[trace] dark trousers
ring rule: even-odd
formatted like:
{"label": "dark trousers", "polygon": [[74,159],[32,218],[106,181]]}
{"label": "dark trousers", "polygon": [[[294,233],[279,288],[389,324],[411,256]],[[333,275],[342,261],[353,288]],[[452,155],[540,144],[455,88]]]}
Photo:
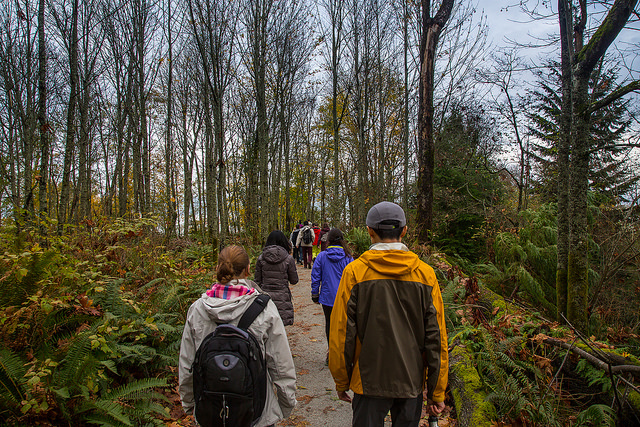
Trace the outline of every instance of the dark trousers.
{"label": "dark trousers", "polygon": [[305,269],[308,265],[310,269],[312,265],[312,255],[313,247],[311,246],[301,246],[300,249],[302,250],[303,262]]}
{"label": "dark trousers", "polygon": [[385,418],[388,412],[391,411],[392,427],[418,427],[422,412],[423,397],[421,393],[418,397],[405,399],[399,398],[383,398],[371,397],[355,394],[352,401],[353,418],[352,423],[352,427],[383,427]]}
{"label": "dark trousers", "polygon": [[294,246],[293,247],[293,253],[292,255],[294,259],[296,262],[299,261],[299,251],[298,247]]}
{"label": "dark trousers", "polygon": [[322,305],[323,310],[325,318],[325,331],[327,340],[327,344],[329,341],[330,321],[333,306]]}

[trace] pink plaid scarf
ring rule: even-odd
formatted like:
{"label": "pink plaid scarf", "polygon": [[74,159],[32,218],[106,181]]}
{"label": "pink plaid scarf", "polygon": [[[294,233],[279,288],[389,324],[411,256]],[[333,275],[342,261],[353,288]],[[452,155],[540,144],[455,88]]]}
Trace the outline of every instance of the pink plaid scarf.
{"label": "pink plaid scarf", "polygon": [[237,282],[234,284],[229,283],[224,285],[219,283],[214,284],[211,289],[205,293],[210,297],[220,298],[228,300],[242,296],[254,293],[255,289],[247,287],[247,286],[239,282]]}

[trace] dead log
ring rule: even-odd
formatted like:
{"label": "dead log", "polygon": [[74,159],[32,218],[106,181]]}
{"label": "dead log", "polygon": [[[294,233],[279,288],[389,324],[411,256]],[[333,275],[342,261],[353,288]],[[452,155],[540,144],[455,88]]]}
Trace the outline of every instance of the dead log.
{"label": "dead log", "polygon": [[454,348],[450,351],[449,358],[449,386],[453,396],[457,416],[458,426],[463,427],[488,427],[492,425],[492,421],[495,417],[495,408],[491,403],[486,401],[486,394],[478,373],[475,368],[473,360],[464,346],[454,344]]}

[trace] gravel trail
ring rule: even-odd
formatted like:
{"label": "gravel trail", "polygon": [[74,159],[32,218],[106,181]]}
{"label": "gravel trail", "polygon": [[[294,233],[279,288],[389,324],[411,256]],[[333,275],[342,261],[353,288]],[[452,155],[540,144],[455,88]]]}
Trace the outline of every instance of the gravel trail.
{"label": "gravel trail", "polygon": [[294,324],[286,327],[297,374],[297,390],[296,395],[298,404],[289,418],[280,422],[278,426],[341,427],[351,426],[351,405],[339,400],[335,390],[335,386],[328,367],[325,365],[327,345],[324,329],[324,316],[321,306],[311,301],[311,270],[298,266],[299,283],[290,287],[293,295],[294,315]]}

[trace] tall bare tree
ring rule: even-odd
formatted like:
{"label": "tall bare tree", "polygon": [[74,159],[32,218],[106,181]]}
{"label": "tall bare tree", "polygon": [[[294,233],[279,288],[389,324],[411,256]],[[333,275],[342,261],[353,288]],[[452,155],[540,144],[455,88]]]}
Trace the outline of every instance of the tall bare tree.
{"label": "tall bare tree", "polygon": [[[69,71],[69,98],[67,108],[66,135],[65,140],[64,156],[60,197],[58,205],[58,233],[62,233],[68,218],[69,201],[71,192],[71,170],[76,144],[75,136],[76,134],[76,109],[78,101],[78,26],[79,3],[78,0],[73,0],[69,18],[71,22],[69,28],[66,23],[67,17],[61,17],[57,12],[55,15],[58,26],[67,43]],[[62,13],[67,13],[63,5]]]}
{"label": "tall bare tree", "polygon": [[38,192],[39,200],[39,210],[42,217],[48,216],[48,192],[47,194],[49,175],[50,147],[50,140],[51,128],[47,120],[47,61],[45,35],[45,0],[39,0],[38,7],[38,62],[39,66],[38,77],[38,117],[40,136],[40,157],[39,188]]}
{"label": "tall bare tree", "polygon": [[416,223],[417,234],[420,241],[425,242],[430,241],[430,234],[433,228],[433,182],[435,163],[435,148],[433,123],[434,115],[433,99],[434,87],[434,71],[439,37],[451,14],[454,4],[454,0],[443,0],[436,14],[432,17],[431,0],[422,0],[422,21],[420,49],[420,73],[418,123],[418,201]]}
{"label": "tall bare tree", "polygon": [[[219,241],[223,245],[228,231],[228,211],[226,197],[226,167],[225,150],[226,130],[224,116],[226,93],[234,74],[237,35],[238,15],[237,3],[220,0],[188,0],[188,4],[192,25],[191,31],[195,41],[204,73],[205,92],[210,98],[205,100],[205,117],[212,117],[212,123],[207,124],[210,144],[205,147],[205,178],[207,185],[206,194],[209,235],[212,239],[217,230],[215,218],[220,218],[219,226],[220,230]],[[216,184],[216,167],[217,169],[217,188]],[[211,113],[207,112],[211,108]]]}

